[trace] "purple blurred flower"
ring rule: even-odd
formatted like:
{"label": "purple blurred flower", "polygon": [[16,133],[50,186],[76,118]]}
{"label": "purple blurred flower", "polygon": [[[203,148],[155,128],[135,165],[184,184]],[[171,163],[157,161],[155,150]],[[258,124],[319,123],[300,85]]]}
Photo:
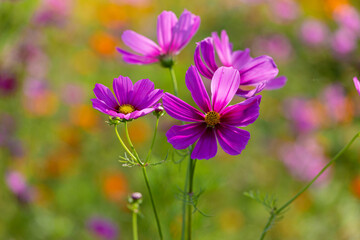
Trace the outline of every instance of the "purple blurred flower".
{"label": "purple blurred flower", "polygon": [[14,93],[18,85],[17,80],[14,75],[6,72],[0,72],[0,97],[10,95]]}
{"label": "purple blurred flower", "polygon": [[118,229],[116,225],[114,223],[107,219],[98,217],[93,217],[87,222],[87,226],[90,231],[95,235],[100,238],[106,240],[113,240],[117,238],[118,234]]}
{"label": "purple blurred flower", "polygon": [[200,24],[200,17],[195,15],[185,9],[178,20],[176,16],[172,11],[164,11],[158,16],[157,29],[157,37],[159,45],[158,45],[153,41],[131,30],[127,30],[123,32],[122,37],[124,44],[131,48],[136,54],[124,50],[120,48],[116,48],[123,56],[124,61],[130,64],[148,64],[160,61],[164,66],[168,67],[172,65],[172,57],[180,52],[189,42],[198,29]]}
{"label": "purple blurred flower", "polygon": [[357,77],[354,77],[353,80],[355,87],[359,94],[360,94],[360,82]]}
{"label": "purple blurred flower", "polygon": [[77,105],[83,103],[85,98],[85,95],[83,87],[81,85],[70,83],[69,83],[65,85],[62,90],[62,97],[64,102],[69,105]]}
{"label": "purple blurred flower", "polygon": [[291,58],[292,52],[293,51],[292,46],[288,38],[285,36],[281,34],[276,34],[265,37],[261,37],[257,38],[254,42],[254,49],[256,49],[256,53],[260,53],[261,54],[265,53],[275,57],[275,59],[278,60],[285,62],[289,60]]}
{"label": "purple blurred flower", "polygon": [[147,79],[140,80],[134,84],[132,82],[128,77],[119,76],[119,78],[115,78],[113,82],[113,87],[116,98],[115,98],[113,93],[105,86],[101,84],[96,84],[94,90],[96,98],[92,99],[93,107],[99,111],[114,117],[118,117],[125,120],[135,119],[150,113],[154,111],[158,106],[157,102],[159,101],[163,94],[163,90],[158,89],[154,89],[154,83]]}
{"label": "purple blurred flower", "polygon": [[277,1],[272,1],[270,5],[275,16],[276,17],[280,19],[278,20],[285,21],[291,21],[296,19],[299,15],[299,7],[297,3],[295,1],[291,0],[275,0]]}
{"label": "purple blurred flower", "polygon": [[332,37],[331,44],[334,51],[339,54],[344,55],[349,53],[355,50],[357,46],[357,40],[356,36],[354,32],[346,28],[341,28],[336,31]]}
{"label": "purple blurred flower", "polygon": [[211,101],[200,76],[196,68],[192,65],[187,71],[185,79],[187,87],[191,93],[195,102],[200,108],[202,112],[198,110],[171,94],[165,93],[163,100],[163,104],[166,111],[170,116],[181,121],[194,122],[189,124],[172,126],[166,134],[169,143],[171,143],[175,149],[184,149],[193,144],[197,141],[191,156],[194,159],[209,159],[215,156],[217,152],[217,140],[225,152],[231,155],[236,155],[240,154],[247,144],[250,137],[250,133],[236,127],[244,127],[254,122],[259,117],[259,107],[261,96],[257,96],[231,106],[227,106],[233,98],[237,90],[240,83],[240,75],[238,71],[230,67],[221,67],[215,72],[211,82]]}
{"label": "purple blurred flower", "polygon": [[23,89],[25,97],[33,98],[44,94],[44,92],[47,92],[49,88],[48,84],[49,83],[44,80],[42,80],[35,78],[28,78],[30,79],[26,79],[24,83],[24,89]]}
{"label": "purple blurred flower", "polygon": [[346,95],[343,86],[340,84],[334,84],[328,86],[323,90],[322,95],[322,102],[324,103],[327,113],[328,116],[335,121],[338,122],[342,121],[348,114],[347,101]]}
{"label": "purple blurred flower", "polygon": [[286,81],[284,77],[280,79],[275,78],[278,73],[278,69],[272,58],[268,56],[262,56],[255,58],[250,57],[250,50],[246,49],[243,51],[232,51],[232,45],[225,30],[221,31],[221,39],[216,33],[212,33],[212,38],[206,38],[197,45],[194,56],[194,61],[197,68],[201,74],[208,79],[212,79],[214,73],[219,67],[216,62],[215,55],[215,49],[222,65],[228,67],[232,67],[238,70],[240,74],[240,86],[255,87],[251,90],[243,90],[238,87],[236,94],[242,97],[247,98],[251,97],[263,90],[269,84],[273,85],[271,89],[282,88]]}
{"label": "purple blurred flower", "polygon": [[38,24],[48,25],[51,24],[60,25],[64,24],[65,21],[70,11],[70,1],[66,0],[42,0],[40,8],[35,12],[34,17],[34,22]]}
{"label": "purple blurred flower", "polygon": [[20,172],[14,171],[10,171],[8,172],[7,172],[5,177],[7,186],[11,191],[18,199],[21,203],[27,203],[31,201],[33,197],[33,189],[28,186],[24,177]]}
{"label": "purple blurred flower", "polygon": [[294,98],[292,99],[288,99],[285,103],[285,111],[287,118],[291,120],[294,126],[293,126],[296,131],[301,133],[313,131],[319,127],[322,121],[322,117],[321,112],[318,107],[314,102],[305,99],[299,98]]}
{"label": "purple blurred flower", "polygon": [[309,19],[305,21],[304,21],[301,27],[300,34],[301,32],[301,39],[307,44],[313,46],[318,46],[322,44],[324,44],[328,37],[329,31],[327,25],[321,21],[314,19]]}
{"label": "purple blurred flower", "polygon": [[358,34],[360,33],[360,15],[358,11],[353,6],[347,5],[343,5],[339,7],[334,11],[334,18],[341,27],[346,28]]}
{"label": "purple blurred flower", "polygon": [[[301,181],[309,181],[313,179],[321,170],[327,163],[329,159],[324,155],[324,150],[320,144],[314,138],[308,137],[298,139],[295,143],[290,144],[285,144],[280,151],[281,158],[287,168],[293,176],[297,179]],[[317,181],[317,183],[324,183],[329,179],[330,175],[330,168],[321,175]]]}

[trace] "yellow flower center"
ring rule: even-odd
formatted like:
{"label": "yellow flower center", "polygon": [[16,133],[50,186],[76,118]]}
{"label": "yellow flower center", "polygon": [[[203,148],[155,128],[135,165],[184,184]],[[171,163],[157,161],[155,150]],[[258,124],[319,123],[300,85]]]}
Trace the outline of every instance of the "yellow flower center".
{"label": "yellow flower center", "polygon": [[119,110],[120,113],[126,114],[131,113],[135,111],[135,107],[129,104],[124,104],[120,106],[118,110]]}
{"label": "yellow flower center", "polygon": [[205,121],[208,126],[209,127],[213,127],[217,124],[220,123],[220,114],[214,111],[209,111],[211,112],[206,113],[205,117]]}

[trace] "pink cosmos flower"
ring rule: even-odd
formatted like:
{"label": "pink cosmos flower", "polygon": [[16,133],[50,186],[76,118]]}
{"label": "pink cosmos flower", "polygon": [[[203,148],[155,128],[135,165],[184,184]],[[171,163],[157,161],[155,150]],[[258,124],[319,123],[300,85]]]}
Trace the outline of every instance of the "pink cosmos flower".
{"label": "pink cosmos flower", "polygon": [[291,124],[293,125],[294,130],[298,133],[307,133],[315,130],[319,128],[323,122],[324,114],[322,110],[316,102],[309,100],[301,98],[292,98],[285,101],[284,111],[288,119],[291,120]]}
{"label": "pink cosmos flower", "polygon": [[93,217],[88,220],[87,225],[88,229],[95,235],[101,239],[108,240],[113,240],[117,238],[119,234],[117,233],[119,232],[118,228],[115,223],[105,218],[101,217]]}
{"label": "pink cosmos flower", "polygon": [[309,19],[305,21],[304,21],[301,27],[300,32],[302,40],[307,44],[313,46],[318,46],[322,44],[324,44],[328,37],[329,31],[327,26],[322,21],[314,19]]}
{"label": "pink cosmos flower", "polygon": [[[323,147],[319,143],[315,138],[311,137],[303,137],[305,138],[300,138],[294,143],[290,144],[285,144],[280,151],[281,158],[287,168],[294,177],[295,178],[301,181],[309,181],[313,179],[327,163],[328,159],[325,155]],[[331,170],[329,168],[321,175],[317,181],[317,183],[323,183],[329,180]]]}
{"label": "pink cosmos flower", "polygon": [[191,155],[192,159],[209,159],[215,156],[217,152],[217,141],[226,153],[232,155],[236,155],[240,154],[247,144],[250,137],[250,133],[236,127],[244,127],[254,122],[259,117],[259,107],[261,96],[257,96],[246,100],[237,104],[229,106],[228,105],[233,98],[237,90],[240,83],[240,74],[236,69],[229,67],[221,67],[215,72],[211,82],[211,101],[200,76],[196,68],[192,65],[187,71],[185,79],[187,87],[191,93],[195,102],[202,111],[198,110],[171,94],[165,93],[163,100],[163,104],[166,111],[171,117],[182,121],[193,122],[189,124],[172,126],[166,134],[169,143],[171,143],[175,149],[184,149],[197,142]]}
{"label": "pink cosmos flower", "polygon": [[93,108],[99,111],[114,117],[118,117],[126,120],[135,119],[155,111],[159,104],[157,104],[163,94],[163,90],[158,89],[154,89],[154,83],[147,79],[140,80],[134,84],[132,82],[128,77],[119,76],[119,78],[115,78],[113,82],[113,87],[116,98],[109,88],[101,84],[96,83],[94,90],[93,89],[96,98],[91,100],[93,104]]}
{"label": "pink cosmos flower", "polygon": [[[271,57],[265,55],[255,58],[250,57],[250,51],[249,49],[234,51],[232,49],[232,45],[225,30],[223,30],[220,38],[216,33],[212,33],[212,37],[204,39],[197,45],[194,56],[194,62],[201,75],[211,80],[214,74],[214,73],[219,67],[216,62],[215,55],[215,49],[222,66],[231,67],[237,69],[240,74],[240,84],[236,94],[242,97],[247,98],[251,97],[263,90],[265,88],[270,90],[280,88],[284,86],[286,82],[286,78],[282,76],[275,79],[279,70]],[[252,87],[252,90],[244,90],[240,87]]]}
{"label": "pink cosmos flower", "polygon": [[30,202],[33,198],[33,188],[29,187],[24,177],[20,172],[14,171],[11,171],[7,172],[5,177],[6,183],[8,187],[15,196],[16,196],[20,203],[26,203]]}
{"label": "pink cosmos flower", "polygon": [[355,87],[359,94],[360,96],[360,82],[357,77],[354,77],[353,80]]}
{"label": "pink cosmos flower", "polygon": [[288,38],[284,35],[280,34],[274,34],[268,36],[262,37],[258,37],[254,40],[253,49],[255,49],[256,53],[264,54],[262,53],[268,54],[272,56],[276,59],[282,62],[287,62],[292,57],[293,49],[291,43]]}
{"label": "pink cosmos flower", "polygon": [[146,37],[131,30],[127,30],[123,32],[122,37],[123,42],[137,54],[132,53],[119,48],[116,49],[122,54],[124,61],[130,64],[148,64],[160,61],[166,68],[173,64],[172,60],[173,56],[177,55],[189,42],[197,31],[200,25],[200,17],[195,15],[185,9],[178,20],[176,16],[172,11],[164,11],[158,16],[157,27],[157,34],[158,44]]}
{"label": "pink cosmos flower", "polygon": [[348,102],[343,86],[340,84],[332,84],[324,88],[323,92],[321,97],[325,107],[328,117],[332,120],[336,122],[342,122],[349,118],[349,114],[351,117],[351,111],[349,111]]}
{"label": "pink cosmos flower", "polygon": [[357,39],[355,34],[353,31],[346,28],[341,28],[336,31],[332,37],[331,41],[331,45],[333,49],[337,54],[344,55],[351,53],[353,51],[357,48]]}
{"label": "pink cosmos flower", "polygon": [[353,6],[347,5],[343,5],[339,7],[334,11],[334,18],[341,27],[344,27],[356,33],[360,33],[360,15],[358,11]]}
{"label": "pink cosmos flower", "polygon": [[275,16],[276,17],[280,20],[285,21],[283,22],[291,21],[295,20],[299,15],[299,7],[297,3],[293,0],[278,0],[276,1],[272,1],[270,4],[271,9]]}

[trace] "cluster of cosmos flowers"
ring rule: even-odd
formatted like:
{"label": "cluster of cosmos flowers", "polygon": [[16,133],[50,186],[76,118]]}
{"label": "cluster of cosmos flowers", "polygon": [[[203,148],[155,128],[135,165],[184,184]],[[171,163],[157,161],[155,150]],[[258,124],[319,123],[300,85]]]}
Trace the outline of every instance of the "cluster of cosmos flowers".
{"label": "cluster of cosmos flowers", "polygon": [[[215,32],[209,37],[198,43],[194,55],[195,66],[190,66],[186,74],[185,81],[187,87],[200,110],[193,107],[174,95],[154,88],[154,83],[147,79],[143,79],[133,84],[128,77],[120,76],[114,79],[113,85],[114,95],[108,87],[96,83],[94,91],[96,98],[92,100],[94,108],[112,117],[127,120],[135,119],[154,111],[160,107],[160,99],[166,112],[175,119],[190,123],[172,126],[166,134],[169,143],[176,149],[184,149],[196,143],[191,155],[192,159],[211,159],[217,154],[217,141],[225,152],[231,155],[239,155],[246,146],[250,138],[250,132],[237,128],[247,126],[255,121],[259,115],[260,96],[255,95],[265,89],[274,89],[281,88],[286,82],[285,76],[277,77],[278,69],[272,58],[268,56],[251,57],[249,49],[233,51],[226,32],[222,31],[220,38]],[[118,48],[123,57],[124,61],[130,64],[147,64],[159,62],[165,67],[171,67],[175,56],[186,46],[197,31],[200,24],[200,18],[185,9],[178,20],[174,13],[167,11],[162,12],[158,17],[157,32],[158,44],[144,36],[129,30],[125,31],[122,36],[123,42],[136,53],[132,53],[122,49]],[[207,91],[201,75],[211,81],[210,95]],[[245,98],[246,100],[229,106],[235,95]],[[220,60],[220,66],[216,63],[215,52]]]}
{"label": "cluster of cosmos flowers", "polygon": [[[120,76],[114,79],[113,86],[115,97],[111,90],[102,84],[96,84],[94,91],[96,98],[92,100],[94,108],[113,117],[122,119],[127,121],[138,118],[161,108],[161,100],[165,110],[171,117],[190,124],[176,125],[170,128],[166,134],[168,141],[176,149],[184,149],[196,143],[191,155],[192,159],[211,159],[217,154],[217,141],[224,151],[231,155],[239,155],[246,146],[250,138],[250,132],[237,128],[247,126],[255,121],[259,115],[260,95],[256,95],[265,89],[271,90],[283,87],[287,80],[285,76],[277,76],[279,71],[273,59],[267,55],[251,58],[249,49],[233,51],[229,38],[224,29],[220,36],[215,32],[197,44],[194,55],[195,66],[190,66],[186,74],[185,83],[194,101],[201,110],[196,109],[176,96],[158,89],[154,89],[154,83],[147,79],[140,80],[134,84],[128,77]],[[148,64],[159,62],[165,67],[171,67],[175,56],[188,44],[200,26],[200,18],[189,11],[185,10],[178,19],[173,12],[165,11],[158,16],[157,29],[158,44],[146,37],[130,30],[126,30],[122,35],[122,41],[136,53],[116,48],[123,55],[123,60],[129,64]],[[207,91],[201,76],[211,81],[211,98]],[[229,105],[236,94],[246,100],[233,105]],[[360,86],[358,79],[354,78],[356,88],[359,92]]]}

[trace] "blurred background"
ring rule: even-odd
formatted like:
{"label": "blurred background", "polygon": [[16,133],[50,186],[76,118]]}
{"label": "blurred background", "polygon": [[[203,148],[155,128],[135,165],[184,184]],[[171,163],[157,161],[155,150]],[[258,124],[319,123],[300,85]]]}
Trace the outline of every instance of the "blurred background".
{"label": "blurred background", "polygon": [[[157,64],[144,66],[126,65],[115,50],[116,46],[124,47],[120,37],[123,30],[131,29],[156,41],[156,18],[164,10],[172,10],[179,16],[185,8],[201,17],[200,29],[193,39],[177,58],[175,69],[180,87],[180,97],[193,104],[184,82],[185,71],[192,64],[195,44],[215,31],[226,30],[236,50],[250,48],[253,57],[265,54],[272,56],[288,82],[283,89],[263,92],[260,118],[248,128],[252,137],[245,151],[239,156],[230,156],[220,151],[214,159],[198,161],[195,180],[195,191],[202,193],[196,206],[209,217],[194,213],[194,239],[258,239],[268,217],[266,210],[257,202],[243,195],[245,191],[256,190],[276,196],[280,205],[286,201],[318,172],[360,129],[360,98],[353,85],[352,78],[360,73],[360,2],[356,0],[203,0],[194,1],[135,0],[0,0],[0,239],[48,239],[131,239],[131,213],[127,207],[127,198],[133,191],[143,192],[142,216],[139,220],[140,239],[157,239],[156,226],[140,168],[124,168],[118,161],[123,151],[112,128],[105,123],[107,116],[93,109],[90,101],[95,83],[111,86],[113,78],[121,75],[128,76],[134,81],[145,78],[155,81],[155,87],[173,92],[169,71]],[[289,208],[281,222],[277,223],[269,233],[267,239],[311,240],[316,239],[339,240],[360,240],[360,144],[358,140],[318,181]],[[187,162],[173,161],[168,158],[163,164],[147,168],[152,185],[166,239],[179,239],[181,228],[181,191]],[[145,155],[150,143],[156,118],[151,114],[130,123],[130,133],[140,154]],[[160,130],[154,151],[153,162],[164,160],[171,146],[166,142],[165,133],[175,121],[166,116],[160,119]]]}

